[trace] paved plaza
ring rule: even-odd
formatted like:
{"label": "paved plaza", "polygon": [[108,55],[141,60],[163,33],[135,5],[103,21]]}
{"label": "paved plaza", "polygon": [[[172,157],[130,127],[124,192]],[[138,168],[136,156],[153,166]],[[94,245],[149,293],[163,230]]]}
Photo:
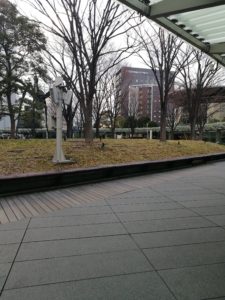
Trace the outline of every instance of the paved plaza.
{"label": "paved plaza", "polygon": [[[81,201],[77,205],[18,221],[0,225],[0,280],[1,300],[73,300],[106,300],[110,299],[147,300],[207,300],[225,299],[225,161],[193,168],[137,177],[118,181],[118,190],[105,197],[96,197],[90,201]],[[130,186],[129,191],[121,192],[121,185]],[[113,182],[107,184],[109,191],[111,183],[114,190],[117,185]],[[84,192],[86,188],[90,191],[90,186],[82,186]],[[91,188],[96,192],[95,185],[91,184]],[[59,192],[66,194],[66,189]]]}

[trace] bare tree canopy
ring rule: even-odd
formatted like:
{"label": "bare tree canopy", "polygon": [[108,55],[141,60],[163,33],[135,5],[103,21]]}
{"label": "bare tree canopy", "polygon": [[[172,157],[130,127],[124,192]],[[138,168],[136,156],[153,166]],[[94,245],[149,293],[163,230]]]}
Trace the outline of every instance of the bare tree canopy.
{"label": "bare tree canopy", "polygon": [[181,121],[182,111],[182,107],[176,105],[176,103],[175,103],[171,102],[173,103],[168,103],[167,110],[167,126],[169,127],[170,133],[170,139],[174,139],[174,133],[177,127]]}
{"label": "bare tree canopy", "polygon": [[96,91],[96,87],[101,78],[107,70],[101,73],[98,72],[98,64],[102,56],[116,53],[108,68],[111,68],[126,57],[130,56],[129,50],[133,49],[133,45],[124,45],[119,42],[118,48],[110,46],[116,38],[126,35],[132,26],[131,21],[138,16],[134,13],[130,13],[129,10],[123,9],[117,2],[110,0],[106,1],[94,0],[87,0],[85,3],[80,0],[27,0],[43,17],[43,25],[46,29],[64,42],[71,56],[73,65],[68,67],[72,67],[76,73],[76,80],[75,84],[76,96],[80,104],[81,109],[84,116],[84,128],[85,138],[87,142],[92,142],[92,119],[93,101]]}
{"label": "bare tree canopy", "polygon": [[179,75],[182,85],[185,90],[186,98],[185,96],[186,101],[185,105],[188,113],[191,130],[191,135],[192,139],[195,139],[196,129],[197,125],[201,136],[207,120],[207,111],[210,104],[207,97],[203,97],[203,93],[205,89],[212,86],[217,85],[220,80],[220,69],[219,65],[210,58],[203,53],[195,49],[194,49],[191,56],[190,56],[186,65],[181,68],[180,77]]}
{"label": "bare tree canopy", "polygon": [[183,53],[182,47],[184,43],[177,37],[169,33],[162,28],[151,24],[153,23],[146,22],[145,26],[134,28],[135,34],[134,39],[139,41],[140,45],[140,50],[138,53],[139,56],[148,67],[152,69],[156,81],[159,89],[160,97],[161,111],[160,134],[160,140],[165,142],[166,138],[166,121],[167,111],[168,97],[169,93],[173,88],[174,82],[177,75],[180,71],[181,67],[186,64],[187,59],[190,54],[188,53]]}

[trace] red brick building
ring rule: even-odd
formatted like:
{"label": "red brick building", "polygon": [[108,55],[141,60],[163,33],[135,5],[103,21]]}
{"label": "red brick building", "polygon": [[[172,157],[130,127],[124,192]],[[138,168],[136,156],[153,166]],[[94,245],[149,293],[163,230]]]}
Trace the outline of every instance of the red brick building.
{"label": "red brick building", "polygon": [[137,118],[144,117],[149,117],[153,121],[159,124],[160,122],[160,102],[158,86],[155,80],[154,74],[151,69],[126,67],[124,67],[116,74],[117,95],[120,99],[121,105],[121,116],[127,117],[131,114]]}

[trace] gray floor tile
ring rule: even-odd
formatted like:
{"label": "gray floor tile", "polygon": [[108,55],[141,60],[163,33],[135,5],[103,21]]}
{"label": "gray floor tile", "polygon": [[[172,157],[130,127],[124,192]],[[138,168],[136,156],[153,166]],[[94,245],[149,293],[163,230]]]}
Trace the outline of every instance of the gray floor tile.
{"label": "gray floor tile", "polygon": [[117,251],[133,249],[137,249],[136,245],[130,237],[125,235],[115,236],[101,237],[78,239],[63,240],[51,241],[40,242],[28,243],[23,243],[21,246],[18,254],[16,260],[19,261],[49,258],[67,256],[88,254]]}
{"label": "gray floor tile", "polygon": [[136,212],[140,211],[157,210],[161,210],[172,209],[183,208],[183,206],[178,203],[174,202],[168,202],[164,203],[159,203],[141,204],[136,204],[118,205],[113,205],[111,206],[113,211],[118,212]]}
{"label": "gray floor tile", "polygon": [[11,230],[25,229],[26,228],[29,221],[29,219],[26,219],[24,220],[13,222],[8,223],[4,224],[0,224],[0,231]]}
{"label": "gray floor tile", "polygon": [[225,215],[218,215],[214,216],[207,216],[207,219],[220,226],[225,226]]}
{"label": "gray floor tile", "polygon": [[211,298],[205,299],[203,300],[225,300],[225,297],[219,297],[215,298]]}
{"label": "gray floor tile", "polygon": [[25,231],[25,229],[23,230],[9,230],[0,231],[0,245],[15,243],[20,243],[22,239],[23,235]]}
{"label": "gray floor tile", "polygon": [[207,264],[221,263],[225,263],[225,242],[217,242],[213,243],[193,244],[192,245],[176,246],[159,248],[147,249],[143,250],[151,262],[157,270],[161,269],[178,268],[182,267],[195,266]]}
{"label": "gray floor tile", "polygon": [[221,241],[225,241],[225,230],[221,228],[216,227],[214,228],[212,227],[210,228],[193,229],[181,230],[168,231],[160,232],[146,233],[134,234],[132,235],[135,240],[141,248],[149,248],[158,247],[187,244],[191,244],[204,242]]}
{"label": "gray floor tile", "polygon": [[132,191],[129,191],[112,197],[124,198],[137,197],[150,197],[148,198],[160,196],[162,195],[158,192],[153,190],[154,189],[148,188],[142,187],[144,188],[139,188]]}
{"label": "gray floor tile", "polygon": [[175,295],[179,300],[196,300],[203,299],[220,297],[224,297],[225,293],[225,286],[224,282],[225,274],[225,264],[218,264],[214,265],[202,266],[197,267],[185,268],[170,270],[161,271],[159,272]]}
{"label": "gray floor tile", "polygon": [[27,288],[12,290],[6,290],[2,296],[2,300],[39,300],[41,295],[41,300],[75,300],[126,300],[175,300],[165,285],[154,272],[146,272],[146,273],[123,275],[105,278],[101,278],[76,282],[65,283]]}
{"label": "gray floor tile", "polygon": [[11,266],[11,263],[2,263],[4,264],[0,264],[0,277],[5,277],[8,273]]}
{"label": "gray floor tile", "polygon": [[201,187],[190,183],[184,184],[183,183],[179,181],[179,185],[177,185],[177,180],[171,180],[167,182],[164,182],[161,186],[161,183],[158,187],[158,189],[155,187],[153,187],[153,189],[158,191],[161,193],[166,193],[183,194],[191,189],[193,193],[204,193],[204,189]]}
{"label": "gray floor tile", "polygon": [[188,208],[203,207],[213,206],[213,207],[217,206],[221,206],[225,204],[225,196],[224,199],[218,199],[204,200],[188,201],[179,201],[179,203]]}
{"label": "gray floor tile", "polygon": [[173,195],[167,194],[168,197],[175,201],[195,201],[199,200],[199,201],[203,200],[204,201],[208,200],[212,201],[216,199],[220,199],[222,198],[221,194],[217,194],[213,192],[210,193],[210,192],[202,194],[200,193],[193,194],[190,190],[186,192],[186,193],[178,195],[179,194],[175,194]]}
{"label": "gray floor tile", "polygon": [[71,216],[55,217],[37,218],[33,218],[29,224],[29,228],[53,227],[62,226],[73,226],[77,225],[94,224],[109,223],[118,222],[118,220],[115,215],[111,213],[112,214],[105,214],[91,215]]}
{"label": "gray floor tile", "polygon": [[[92,206],[86,207],[75,207],[63,209],[55,212],[50,213],[45,217],[51,216],[71,216],[84,215],[99,214],[112,213],[112,211],[110,207],[105,205],[106,206],[100,206],[96,207]],[[42,216],[44,217],[46,216]]]}
{"label": "gray floor tile", "polygon": [[[215,187],[211,187],[211,190],[215,190],[213,191],[220,193],[225,194],[224,188],[222,184],[221,185],[217,185],[217,187],[213,188]],[[225,182],[225,179],[224,180]]]}
{"label": "gray floor tile", "polygon": [[168,198],[164,196],[159,196],[151,197],[139,197],[137,196],[133,197],[131,196],[127,198],[111,198],[107,199],[107,202],[111,205],[118,205],[135,204],[143,204],[160,203],[171,202],[171,199]]}
{"label": "gray floor tile", "polygon": [[162,195],[169,196],[178,195],[182,196],[183,195],[187,195],[190,191],[191,190],[193,195],[206,194],[205,189],[202,188],[197,186],[191,185],[189,185],[184,187],[180,186],[179,188],[180,184],[179,182],[179,187],[177,184],[177,179],[175,185],[174,182],[170,182],[166,188],[165,183],[159,187],[158,187],[157,191],[161,193]]}
{"label": "gray floor tile", "polygon": [[98,207],[105,206],[109,205],[107,203],[104,199],[99,199],[101,200],[96,200],[88,202],[82,202],[82,207]]}
{"label": "gray floor tile", "polygon": [[[224,181],[220,182],[222,181],[211,181],[211,180],[207,182],[205,181],[206,182],[202,182],[198,185],[201,186],[203,188],[211,190],[215,190],[213,191],[218,192],[218,188],[222,188],[221,187],[224,183]],[[222,189],[223,191],[225,190],[223,189]]]}
{"label": "gray floor tile", "polygon": [[189,217],[185,218],[163,219],[157,220],[143,221],[125,222],[123,223],[129,233],[133,233],[150,232],[159,231],[185,229],[192,228],[211,227],[215,227],[216,225],[202,217]]}
{"label": "gray floor tile", "polygon": [[11,265],[11,263],[3,263],[5,264],[0,264],[0,293],[1,295],[1,291],[6,280],[7,275],[8,275]]}
{"label": "gray floor tile", "polygon": [[126,231],[120,223],[112,223],[110,224],[100,224],[92,225],[72,226],[68,227],[46,228],[41,228],[31,229],[27,230],[24,240],[26,242],[38,241],[51,240],[64,239],[81,238],[85,237],[104,236],[111,235],[126,234]]}
{"label": "gray floor tile", "polygon": [[17,250],[19,246],[19,244],[9,244],[7,245],[0,245],[0,263],[5,263],[12,262],[16,254]]}
{"label": "gray floor tile", "polygon": [[218,215],[225,214],[225,206],[209,206],[207,207],[202,207],[196,208],[192,208],[192,210],[199,214],[204,216],[213,215]]}
{"label": "gray floor tile", "polygon": [[6,289],[16,288],[36,285],[61,282],[107,276],[125,274],[148,271],[152,270],[152,268],[144,256],[140,251],[132,250],[127,251],[118,252],[69,257],[39,260],[20,262],[16,262],[13,266],[6,284]]}
{"label": "gray floor tile", "polygon": [[134,221],[143,220],[164,219],[171,218],[188,217],[197,216],[197,214],[187,209],[176,209],[175,210],[171,210],[151,211],[138,212],[120,213],[116,213],[122,222]]}
{"label": "gray floor tile", "polygon": [[3,288],[6,278],[7,277],[0,277],[0,294],[1,296],[1,291]]}
{"label": "gray floor tile", "polygon": [[219,297],[215,298],[211,298],[205,299],[203,300],[225,300],[225,297]]}

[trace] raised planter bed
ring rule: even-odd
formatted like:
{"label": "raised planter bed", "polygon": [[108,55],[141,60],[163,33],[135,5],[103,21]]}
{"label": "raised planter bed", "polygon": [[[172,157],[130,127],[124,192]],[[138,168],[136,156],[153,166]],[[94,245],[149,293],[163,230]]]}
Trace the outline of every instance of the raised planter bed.
{"label": "raised planter bed", "polygon": [[220,154],[203,155],[158,161],[150,161],[129,163],[124,164],[112,165],[90,168],[86,168],[56,172],[32,174],[23,174],[16,176],[10,176],[0,177],[0,196],[34,192],[59,188],[78,185],[115,179],[159,172],[188,167],[214,161],[225,159],[225,153],[218,153]]}

